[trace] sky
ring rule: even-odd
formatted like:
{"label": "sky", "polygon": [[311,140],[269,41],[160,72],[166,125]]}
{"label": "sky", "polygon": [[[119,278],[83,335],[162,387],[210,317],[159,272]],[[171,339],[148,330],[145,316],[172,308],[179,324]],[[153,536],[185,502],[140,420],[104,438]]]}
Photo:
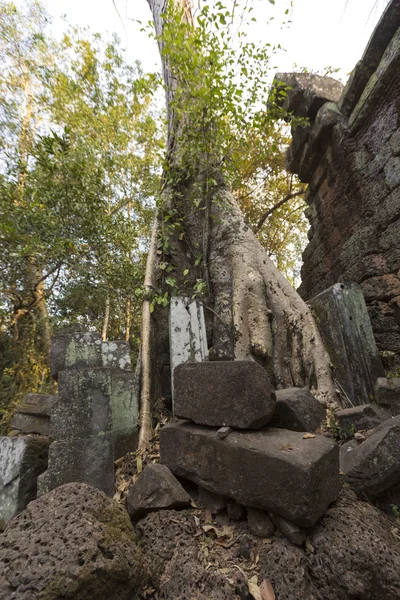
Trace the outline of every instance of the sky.
{"label": "sky", "polygon": [[[385,0],[294,0],[294,6],[290,15],[292,23],[289,28],[281,28],[283,11],[288,6],[288,0],[277,0],[274,7],[269,0],[252,0],[254,8],[253,13],[258,21],[249,31],[249,38],[253,41],[280,43],[284,49],[276,58],[274,66],[279,72],[292,71],[295,64],[313,71],[322,71],[329,66],[339,68],[341,77],[345,80],[361,56],[371,34],[386,4]],[[148,39],[147,35],[140,31],[140,25],[135,21],[148,22],[151,16],[146,0],[44,0],[53,19],[52,30],[56,35],[60,35],[66,24],[59,18],[64,14],[70,24],[90,27],[93,32],[106,33],[117,33],[127,51],[128,61],[141,60],[146,71],[153,71],[159,68],[159,59],[155,42]],[[194,0],[196,5],[205,0]],[[24,0],[18,0],[16,4],[22,4]],[[271,17],[275,17],[273,21],[268,22]]]}

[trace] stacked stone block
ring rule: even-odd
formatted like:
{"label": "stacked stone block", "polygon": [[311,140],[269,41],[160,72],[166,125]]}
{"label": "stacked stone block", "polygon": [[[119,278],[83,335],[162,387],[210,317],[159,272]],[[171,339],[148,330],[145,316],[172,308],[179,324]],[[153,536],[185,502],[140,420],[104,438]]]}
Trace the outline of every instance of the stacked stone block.
{"label": "stacked stone block", "polygon": [[[185,363],[174,370],[175,415],[185,420],[170,424],[161,429],[160,442],[161,462],[170,468],[175,475],[189,479],[210,492],[225,496],[242,505],[267,511],[301,527],[310,527],[322,516],[332,501],[336,499],[340,489],[339,472],[339,453],[337,444],[323,436],[269,426],[276,407],[275,393],[265,370],[255,362],[250,361]],[[294,401],[288,419],[293,421],[293,414],[297,412],[296,425],[304,419],[312,401],[321,409],[317,400],[298,388],[297,393],[305,399],[305,403]],[[220,427],[232,428],[228,435],[218,436]],[[285,411],[282,411],[281,423],[285,423]],[[296,391],[292,390],[292,397],[296,398]]]}

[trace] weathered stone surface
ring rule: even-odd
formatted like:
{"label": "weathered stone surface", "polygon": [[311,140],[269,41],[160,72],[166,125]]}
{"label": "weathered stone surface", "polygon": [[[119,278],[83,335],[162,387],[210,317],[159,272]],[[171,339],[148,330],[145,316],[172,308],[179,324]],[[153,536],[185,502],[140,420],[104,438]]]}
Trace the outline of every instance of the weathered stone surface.
{"label": "weathered stone surface", "polygon": [[56,400],[56,396],[47,394],[30,393],[25,395],[22,401],[16,408],[16,412],[25,414],[34,415],[44,416],[51,417],[52,409]]}
{"label": "weathered stone surface", "polygon": [[218,361],[214,362],[188,363],[180,365],[174,369],[174,382],[175,394],[174,399],[175,415],[181,418],[191,420],[199,424],[219,427],[226,426],[245,429],[257,429],[263,427],[271,420],[275,406],[275,396],[267,373],[260,365],[251,361]]}
{"label": "weathered stone surface", "polygon": [[233,432],[223,441],[217,439],[214,430],[185,423],[168,424],[160,432],[161,462],[167,465],[176,475],[185,477],[217,493],[225,494],[244,505],[272,511],[301,526],[312,526],[337,496],[340,488],[339,473],[339,450],[335,443],[322,436],[304,440],[302,433],[270,428],[255,432]]}
{"label": "weathered stone surface", "polygon": [[114,456],[115,460],[136,449],[138,436],[138,383],[136,374],[132,373],[121,373],[113,372],[111,376],[111,400],[112,422],[112,429],[114,440]]}
{"label": "weathered stone surface", "polygon": [[205,323],[203,306],[198,302],[185,297],[173,297],[170,302],[169,323],[170,353],[171,378],[172,388],[172,401],[174,404],[174,369],[179,365],[189,361],[193,362],[196,361],[200,362],[208,360],[208,350]]}
{"label": "weathered stone surface", "polygon": [[101,490],[108,496],[112,496],[114,492],[114,468],[113,437],[111,433],[101,435],[95,435],[79,439],[64,439],[53,442],[49,449],[49,455],[48,470],[38,477],[38,496],[45,494],[57,487],[67,483],[76,482],[86,483]]}
{"label": "weathered stone surface", "polygon": [[102,343],[101,347],[102,357],[102,366],[105,368],[110,368],[114,370],[127,371],[131,371],[130,347],[128,342],[122,341],[107,341]]}
{"label": "weathered stone surface", "polygon": [[306,532],[301,528],[280,516],[276,515],[271,515],[272,520],[275,525],[280,533],[291,543],[297,546],[301,546],[305,543],[306,537]]}
{"label": "weathered stone surface", "polygon": [[378,406],[388,412],[393,416],[400,414],[400,378],[394,378],[390,379],[382,378],[378,378],[375,387],[375,395]]}
{"label": "weathered stone surface", "polygon": [[0,437],[0,521],[7,521],[23,510],[30,501],[36,498],[37,488],[37,478],[47,467],[48,440],[37,437]]}
{"label": "weathered stone surface", "polygon": [[199,495],[199,499],[202,505],[207,509],[211,511],[211,513],[215,514],[226,508],[227,504],[226,497],[216,493],[212,492],[201,486],[198,487]]}
{"label": "weathered stone surface", "polygon": [[357,448],[352,451],[350,457],[345,466],[344,476],[346,481],[358,494],[362,494],[371,499],[378,499],[392,488],[400,484],[400,428],[399,419],[395,418],[388,421],[380,426]]}
{"label": "weathered stone surface", "polygon": [[62,487],[29,504],[29,508],[10,522],[1,537],[0,554],[0,600],[55,600],[63,598],[73,600],[137,600],[141,597],[140,592],[149,582],[143,567],[143,559],[131,523],[125,509],[108,498],[101,492],[85,484],[73,483]]}
{"label": "weathered stone surface", "polygon": [[102,361],[102,342],[100,334],[96,333],[75,333],[71,334],[64,334],[52,337],[51,348],[50,366],[52,376],[57,380],[59,371],[63,371],[69,369],[86,368],[91,367],[98,368],[103,366]]}
{"label": "weathered stone surface", "polygon": [[353,452],[359,447],[359,442],[355,439],[351,439],[340,446],[340,469],[342,473],[346,472],[353,461]]}
{"label": "weathered stone surface", "polygon": [[218,439],[224,440],[222,439],[224,439],[233,431],[231,427],[221,427],[217,432],[216,434]]}
{"label": "weathered stone surface", "polygon": [[275,527],[271,519],[267,513],[263,510],[255,508],[249,507],[247,511],[247,519],[249,528],[252,533],[258,537],[269,538],[273,535]]}
{"label": "weathered stone surface", "polygon": [[271,426],[295,431],[312,432],[320,428],[322,423],[326,417],[326,410],[316,398],[311,393],[307,388],[288,388],[276,391],[276,406],[274,414],[270,424]]}
{"label": "weathered stone surface", "polygon": [[384,372],[375,341],[364,299],[359,286],[352,284],[346,285],[337,283],[309,301],[311,307],[316,317],[322,337],[334,368],[334,376],[340,387],[353,405],[369,404],[374,397],[374,385],[377,377],[381,377]]}
{"label": "weathered stone surface", "polygon": [[179,509],[188,507],[191,501],[190,497],[179,482],[165,465],[159,464],[149,464],[143,471],[134,485],[130,487],[126,500],[126,506],[130,515],[133,520],[138,520],[150,512],[165,509]]}
{"label": "weathered stone surface", "polygon": [[260,576],[271,581],[277,600],[362,600],[400,600],[400,551],[399,542],[391,532],[392,524],[384,515],[370,504],[357,499],[351,491],[344,489],[340,500],[329,509],[326,514],[308,535],[309,542],[305,550],[295,547],[285,540],[275,540],[273,544],[263,545],[259,555]]}
{"label": "weathered stone surface", "polygon": [[17,412],[14,416],[11,423],[12,428],[26,434],[37,434],[43,436],[50,436],[50,420],[48,416],[35,415],[23,414]]}
{"label": "weathered stone surface", "polygon": [[367,404],[358,406],[338,411],[333,414],[338,424],[342,438],[352,437],[356,431],[362,431],[369,430],[374,428],[387,419],[389,415],[385,414],[374,405],[370,404]]}

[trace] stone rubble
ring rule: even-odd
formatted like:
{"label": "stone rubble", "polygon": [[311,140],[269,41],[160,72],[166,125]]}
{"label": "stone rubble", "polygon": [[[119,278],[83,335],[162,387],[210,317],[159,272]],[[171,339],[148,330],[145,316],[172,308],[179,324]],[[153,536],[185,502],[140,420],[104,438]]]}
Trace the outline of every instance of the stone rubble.
{"label": "stone rubble", "polygon": [[288,388],[276,390],[276,405],[274,414],[270,424],[273,427],[288,429],[294,431],[313,432],[320,428],[326,418],[326,410],[316,398],[311,393],[307,388]]}

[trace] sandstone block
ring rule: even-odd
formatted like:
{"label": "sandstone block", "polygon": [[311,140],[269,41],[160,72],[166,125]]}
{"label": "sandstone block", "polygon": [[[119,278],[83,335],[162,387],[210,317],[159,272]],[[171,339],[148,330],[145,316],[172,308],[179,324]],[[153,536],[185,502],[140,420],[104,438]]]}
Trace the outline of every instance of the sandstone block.
{"label": "sandstone block", "polygon": [[190,497],[179,482],[165,465],[157,464],[149,464],[141,474],[136,482],[129,490],[126,499],[126,507],[132,519],[137,520],[151,512],[163,509],[177,509],[189,507],[191,501]]}
{"label": "sandstone block", "polygon": [[378,406],[388,412],[393,416],[400,414],[400,378],[387,379],[382,377],[383,378],[378,378],[375,387],[375,393]]}
{"label": "sandstone block", "polygon": [[334,442],[322,436],[304,440],[302,433],[283,430],[269,427],[257,432],[233,432],[224,440],[217,440],[215,430],[183,422],[166,425],[160,433],[161,462],[169,467],[176,475],[185,477],[217,493],[227,495],[243,505],[267,510],[284,517],[300,526],[312,526],[324,513],[331,502],[336,499],[340,489],[339,472],[339,450]]}
{"label": "sandstone block", "polygon": [[316,398],[311,393],[307,388],[289,388],[276,391],[276,407],[270,426],[295,431],[312,432],[319,428],[326,417],[326,410]]}
{"label": "sandstone block", "polygon": [[108,496],[112,496],[114,492],[114,468],[113,435],[109,433],[104,435],[94,435],[81,439],[64,439],[53,442],[49,449],[49,455],[48,470],[38,477],[38,496],[45,494],[57,487],[67,483],[78,482],[86,483],[101,490]]}
{"label": "sandstone block", "polygon": [[174,371],[174,383],[175,393],[174,397],[175,415],[184,419],[188,419],[200,424],[218,427],[228,426],[243,429],[258,429],[264,426],[271,420],[275,406],[275,395],[267,373],[260,365],[251,361],[215,361],[217,362],[187,363],[178,366]]}
{"label": "sandstone block", "polygon": [[102,366],[105,368],[109,368],[122,371],[131,371],[130,347],[128,342],[122,341],[107,341],[101,343],[102,361]]}
{"label": "sandstone block", "polygon": [[97,368],[102,367],[102,342],[100,334],[92,332],[90,333],[82,333],[64,334],[52,337],[50,362],[51,374],[58,381],[58,372],[69,369],[85,368],[92,367]]}
{"label": "sandstone block", "polygon": [[45,394],[31,393],[25,395],[21,403],[16,407],[16,412],[25,414],[34,415],[50,417],[54,403],[56,400],[56,396]]}
{"label": "sandstone block", "polygon": [[350,460],[346,461],[344,473],[346,482],[359,494],[365,495],[371,499],[378,499],[400,483],[400,429],[399,418],[394,418],[379,426],[359,447],[352,450]]}
{"label": "sandstone block", "polygon": [[36,498],[37,488],[37,478],[47,468],[47,456],[49,443],[47,439],[36,437],[0,437],[0,521],[7,521],[25,508],[30,501]]}
{"label": "sandstone block", "polygon": [[50,436],[50,420],[48,416],[35,415],[23,414],[17,412],[14,416],[11,423],[13,429],[15,429],[23,433],[30,434],[37,434],[43,436]]}
{"label": "sandstone block", "polygon": [[334,415],[337,421],[343,437],[347,438],[353,436],[356,431],[363,431],[372,429],[376,427],[385,420],[385,415],[375,406],[371,404],[366,404],[364,405],[358,406],[338,411],[334,413]]}
{"label": "sandstone block", "polygon": [[344,393],[351,401],[351,405],[369,404],[374,397],[374,386],[376,379],[385,373],[378,352],[364,298],[360,288],[355,284],[346,285],[337,283],[309,301],[311,307],[316,317],[321,334],[333,365],[335,378]]}
{"label": "sandstone block", "polygon": [[133,373],[123,373],[113,372],[111,376],[111,399],[112,421],[112,430],[114,438],[114,456],[115,460],[136,449],[138,434],[138,384],[136,375]]}
{"label": "sandstone block", "polygon": [[298,546],[302,546],[305,542],[306,538],[306,534],[304,530],[296,525],[285,519],[279,516],[275,515],[271,515],[272,521],[276,526],[278,530],[288,541],[294,545]]}

